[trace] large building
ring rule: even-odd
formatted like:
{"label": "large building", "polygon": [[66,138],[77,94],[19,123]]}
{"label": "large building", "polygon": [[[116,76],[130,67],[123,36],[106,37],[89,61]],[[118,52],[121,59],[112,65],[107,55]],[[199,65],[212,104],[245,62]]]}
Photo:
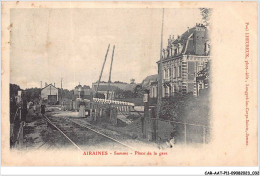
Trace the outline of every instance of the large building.
{"label": "large building", "polygon": [[[115,99],[117,97],[116,92],[116,90],[120,90],[118,89],[125,91],[133,91],[136,86],[136,85],[131,79],[131,83],[130,84],[128,83],[120,82],[118,81],[112,82],[111,81],[110,86],[108,82],[100,82],[99,86],[98,91],[99,94],[103,94],[105,99]],[[94,82],[96,83],[92,83],[92,90],[96,92],[97,90],[98,82]]]}
{"label": "large building", "polygon": [[[197,77],[199,72],[207,67],[210,60],[210,42],[209,33],[207,27],[201,24],[196,24],[196,26],[188,30],[181,35],[176,38],[170,36],[168,40],[168,44],[167,48],[162,51],[163,58],[162,59],[162,96],[165,97],[171,96],[175,93],[181,93],[183,94],[191,92],[196,96],[201,89],[207,88],[208,85],[206,85],[202,82],[197,82]],[[150,87],[150,92],[152,92],[152,96],[155,97],[157,96],[157,84],[152,83]],[[157,62],[159,68],[160,61]]]}
{"label": "large building", "polygon": [[50,84],[48,85],[46,85],[43,89],[42,87],[41,94],[41,99],[49,104],[56,104],[58,101],[58,87],[57,89],[54,85]]}

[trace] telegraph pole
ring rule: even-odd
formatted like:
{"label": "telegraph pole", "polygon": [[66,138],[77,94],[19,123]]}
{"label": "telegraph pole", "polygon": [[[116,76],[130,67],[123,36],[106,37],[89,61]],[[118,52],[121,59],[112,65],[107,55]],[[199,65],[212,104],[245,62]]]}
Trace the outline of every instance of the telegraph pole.
{"label": "telegraph pole", "polygon": [[162,57],[163,41],[163,33],[164,17],[164,8],[163,10],[162,17],[162,21],[161,36],[161,40],[160,55],[160,59],[158,73],[158,89],[157,106],[157,110],[155,122],[155,138],[158,143],[158,122],[161,108],[162,94]]}

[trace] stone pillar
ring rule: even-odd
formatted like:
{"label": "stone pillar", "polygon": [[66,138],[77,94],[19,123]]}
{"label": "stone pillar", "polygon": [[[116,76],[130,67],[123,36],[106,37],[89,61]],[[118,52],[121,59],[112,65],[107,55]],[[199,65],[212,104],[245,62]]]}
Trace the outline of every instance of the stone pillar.
{"label": "stone pillar", "polygon": [[145,119],[149,118],[149,90],[145,90],[145,93],[143,98],[144,106],[144,115],[145,116],[141,117],[141,125],[143,137],[147,137],[147,126],[146,122],[147,120]]}
{"label": "stone pillar", "polygon": [[94,109],[93,112],[93,120],[96,121],[97,121],[97,109]]}
{"label": "stone pillar", "polygon": [[102,118],[103,114],[103,108],[101,107],[99,111],[99,117]]}
{"label": "stone pillar", "polygon": [[93,109],[91,107],[90,112],[90,120],[93,121]]}
{"label": "stone pillar", "polygon": [[110,121],[113,125],[117,125],[117,109],[115,108],[111,108],[110,113]]}

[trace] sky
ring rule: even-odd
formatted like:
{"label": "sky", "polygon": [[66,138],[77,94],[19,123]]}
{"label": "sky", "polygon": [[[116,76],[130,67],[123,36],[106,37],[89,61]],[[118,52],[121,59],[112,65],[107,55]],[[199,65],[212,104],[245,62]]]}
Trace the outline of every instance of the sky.
{"label": "sky", "polygon": [[[133,77],[138,84],[146,77],[153,74],[157,74],[157,62],[160,57],[161,27],[162,25],[162,9],[105,9],[99,8],[69,9],[11,9],[11,16],[10,21],[13,26],[10,35],[11,39],[10,62],[10,82],[17,84],[24,89],[34,87],[41,88],[41,81],[44,88],[44,82],[55,84],[59,88],[61,78],[63,78],[63,88],[72,89],[80,83],[82,85],[91,85],[98,80],[107,49],[110,43],[110,48],[101,81],[108,81],[113,44],[115,49],[112,71],[112,81],[118,81],[129,82]],[[201,17],[199,9],[165,9],[164,19],[163,42],[163,46],[166,47],[169,35],[180,35],[186,31],[188,27],[194,27],[196,23],[202,23]]]}

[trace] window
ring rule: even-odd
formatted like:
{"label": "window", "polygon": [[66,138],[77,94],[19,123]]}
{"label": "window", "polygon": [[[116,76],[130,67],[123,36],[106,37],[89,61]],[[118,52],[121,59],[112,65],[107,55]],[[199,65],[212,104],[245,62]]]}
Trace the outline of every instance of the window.
{"label": "window", "polygon": [[181,77],[181,66],[179,66],[178,71],[178,77]]}
{"label": "window", "polygon": [[174,67],[173,76],[173,78],[176,78],[177,73],[176,75],[177,71],[176,67]]}
{"label": "window", "polygon": [[198,67],[198,71],[199,73],[202,69],[203,71],[203,65],[199,65]]}
{"label": "window", "polygon": [[171,69],[172,73],[171,71],[171,77],[174,78],[174,68],[172,64]]}
{"label": "window", "polygon": [[169,78],[168,77],[168,71],[169,70],[165,69],[165,79]]}

